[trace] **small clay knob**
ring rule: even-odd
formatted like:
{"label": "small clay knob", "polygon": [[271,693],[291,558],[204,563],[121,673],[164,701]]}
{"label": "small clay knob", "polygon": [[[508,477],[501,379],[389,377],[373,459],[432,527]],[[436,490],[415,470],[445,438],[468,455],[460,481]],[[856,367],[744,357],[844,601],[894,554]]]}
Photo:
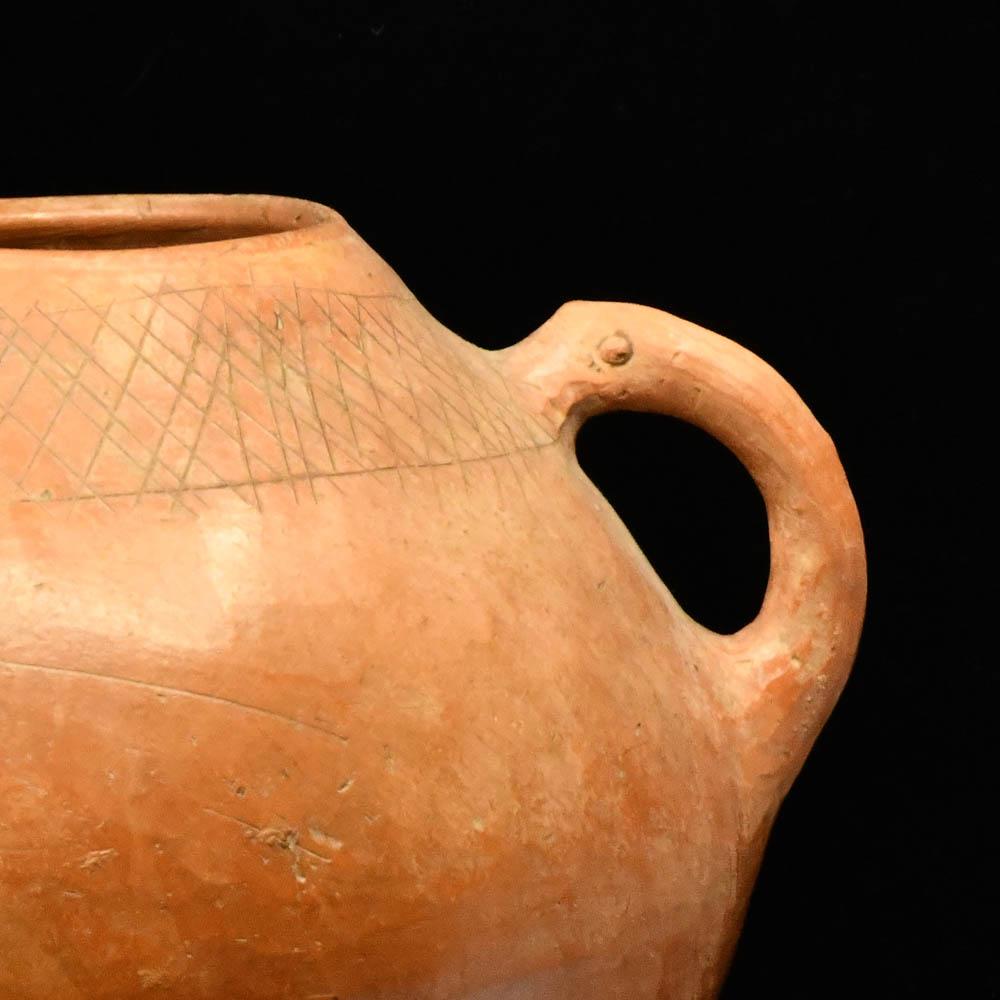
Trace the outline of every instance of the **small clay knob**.
{"label": "small clay knob", "polygon": [[622,331],[617,331],[602,340],[598,346],[598,355],[603,362],[613,366],[624,365],[633,357],[634,347],[630,338]]}

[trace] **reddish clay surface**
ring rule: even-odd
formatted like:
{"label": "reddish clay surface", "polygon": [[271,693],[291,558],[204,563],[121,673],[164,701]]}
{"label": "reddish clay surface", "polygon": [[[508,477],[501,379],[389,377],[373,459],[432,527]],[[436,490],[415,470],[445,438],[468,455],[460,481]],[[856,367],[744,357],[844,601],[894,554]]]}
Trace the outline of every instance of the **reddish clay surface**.
{"label": "reddish clay surface", "polygon": [[[858,516],[833,445],[795,393],[769,366],[734,343],[668,314],[633,304],[570,302],[520,345],[489,354],[440,326],[337,213],[279,197],[128,197],[0,201],[0,943],[0,997],[21,1000],[119,1000],[136,997],[350,1000],[640,1000],[711,997],[719,990],[773,816],[842,688],[855,651],[865,600],[865,564]],[[619,407],[672,414],[701,426],[727,444],[752,472],[768,503],[772,577],[759,618],[732,637],[707,632],[683,613],[574,459],[574,432],[586,416]],[[650,442],[650,468],[669,460]]]}

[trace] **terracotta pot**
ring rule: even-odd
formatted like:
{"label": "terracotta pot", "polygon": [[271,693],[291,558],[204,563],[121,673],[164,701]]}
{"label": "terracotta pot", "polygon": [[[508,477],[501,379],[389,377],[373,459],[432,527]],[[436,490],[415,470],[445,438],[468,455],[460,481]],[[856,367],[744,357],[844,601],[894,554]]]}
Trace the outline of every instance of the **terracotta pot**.
{"label": "terracotta pot", "polygon": [[[0,995],[6,998],[477,998],[681,998],[713,996],[721,984],[772,818],[843,685],[856,648],[865,597],[865,568],[859,519],[833,445],[792,389],[766,364],[735,344],[673,316],[633,304],[570,302],[521,344],[492,354],[470,346],[436,322],[336,212],[281,197],[51,198],[0,203],[0,729]],[[573,436],[585,417],[617,407],[673,414],[705,428],[730,447],[754,475],[769,506],[772,577],[759,618],[733,636],[714,635],[684,615],[574,459]],[[651,467],[667,459],[650,443]]]}

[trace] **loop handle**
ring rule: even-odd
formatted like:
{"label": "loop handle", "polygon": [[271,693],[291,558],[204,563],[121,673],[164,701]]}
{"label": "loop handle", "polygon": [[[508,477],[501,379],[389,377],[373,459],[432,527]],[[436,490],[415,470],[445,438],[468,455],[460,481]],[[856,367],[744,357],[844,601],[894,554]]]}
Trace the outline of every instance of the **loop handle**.
{"label": "loop handle", "polygon": [[694,626],[705,661],[718,667],[713,671],[720,702],[738,734],[745,787],[750,790],[747,821],[756,825],[768,822],[800,768],[847,680],[859,639],[866,597],[866,565],[861,526],[849,486],[832,442],[791,386],[766,363],[734,342],[662,311],[630,304],[571,301],[526,340],[500,353],[503,367],[525,388],[530,404],[571,435],[589,415],[620,409],[649,411],[677,417],[699,426],[725,444],[751,473],[766,502],[771,550],[770,576],[758,618],[731,636]]}

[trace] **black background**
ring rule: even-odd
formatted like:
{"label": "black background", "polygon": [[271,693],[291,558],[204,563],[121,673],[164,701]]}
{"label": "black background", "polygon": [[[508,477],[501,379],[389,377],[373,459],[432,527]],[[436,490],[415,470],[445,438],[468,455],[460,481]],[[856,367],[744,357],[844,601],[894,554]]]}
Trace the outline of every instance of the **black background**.
{"label": "black background", "polygon": [[[724,997],[1000,997],[996,958],[996,826],[987,820],[995,791],[995,691],[986,661],[987,598],[996,594],[988,545],[996,503],[985,476],[995,454],[983,435],[996,391],[986,352],[997,328],[985,285],[996,272],[995,161],[997,28],[995,8],[874,1],[865,6],[786,0],[764,2],[335,4],[267,3],[21,9],[0,21],[0,196],[103,192],[261,192],[306,197],[337,207],[442,322],[484,348],[518,341],[569,298],[629,300],[657,306],[724,333],[760,354],[790,380],[836,440],[863,515],[872,581],[866,629],[853,678],[777,822]],[[743,468],[716,442],[667,418],[620,414],[595,419],[580,433],[580,461],[620,512],[665,580],[695,618],[731,631],[754,617],[767,578],[764,508]]]}

